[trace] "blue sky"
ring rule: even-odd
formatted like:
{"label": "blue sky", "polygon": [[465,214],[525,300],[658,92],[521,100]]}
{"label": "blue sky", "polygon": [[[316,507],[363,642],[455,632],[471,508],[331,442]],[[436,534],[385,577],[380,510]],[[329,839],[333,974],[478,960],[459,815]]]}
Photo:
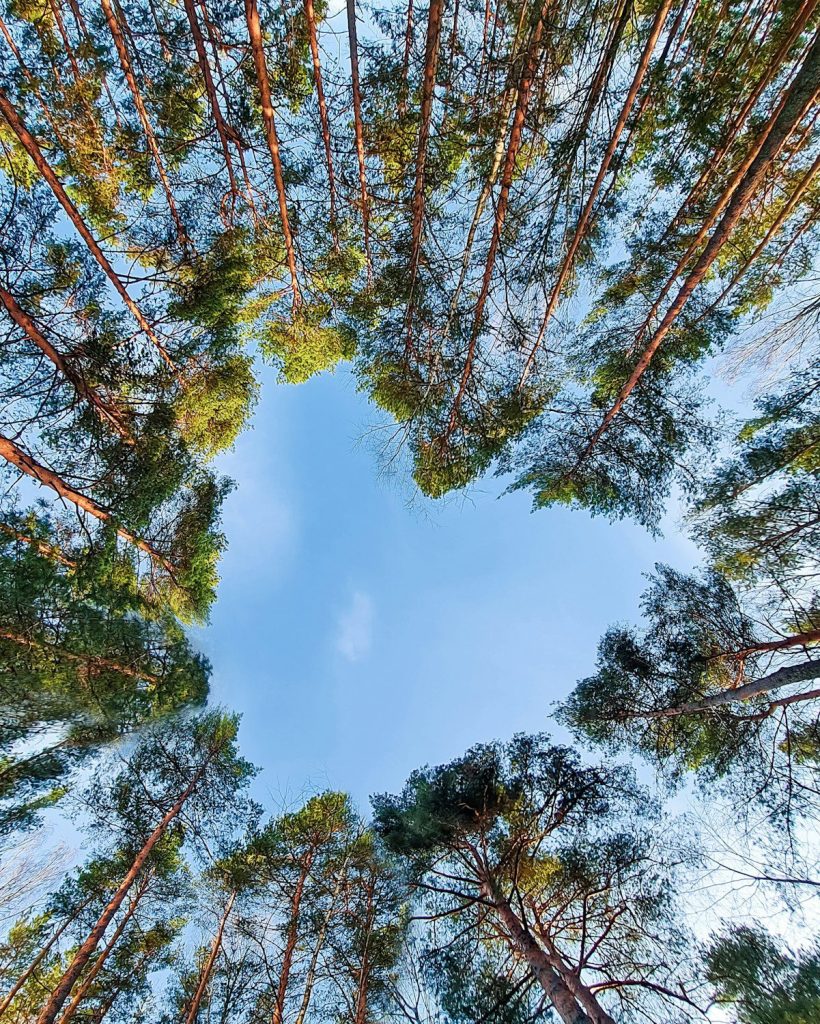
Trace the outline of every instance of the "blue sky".
{"label": "blue sky", "polygon": [[669,525],[661,540],[628,523],[611,524],[571,509],[531,512],[527,494],[498,496],[504,485],[490,478],[464,498],[438,503],[417,498],[401,476],[384,479],[371,433],[379,418],[344,369],[297,387],[277,385],[275,370],[262,369],[262,396],[253,425],[219,466],[238,483],[226,506],[224,527],[230,544],[221,564],[222,581],[210,625],[193,636],[213,662],[213,699],[242,713],[241,748],[263,770],[257,793],[290,803],[314,789],[330,786],[351,791],[363,809],[370,793],[398,788],[414,767],[452,758],[474,742],[545,728],[550,705],[592,668],[598,637],[610,622],[636,618],[643,573],[660,559],[685,569],[697,559],[696,550]]}

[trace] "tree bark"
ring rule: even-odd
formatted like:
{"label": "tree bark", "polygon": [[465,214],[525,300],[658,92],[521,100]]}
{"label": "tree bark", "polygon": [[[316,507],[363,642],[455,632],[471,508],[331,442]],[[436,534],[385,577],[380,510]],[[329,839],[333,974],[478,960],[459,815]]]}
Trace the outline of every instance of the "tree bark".
{"label": "tree bark", "polygon": [[[101,506],[97,502],[66,484],[57,474],[38,463],[34,458],[5,436],[0,435],[0,456],[30,477],[53,490],[59,495],[99,520],[107,523],[113,519],[111,512]],[[117,526],[116,531],[119,536],[147,554],[174,579],[176,572],[175,567],[149,543],[141,539],[122,526]]]}
{"label": "tree bark", "polygon": [[222,114],[206,51],[204,42],[193,0],[184,0],[184,6],[193,38],[199,66],[202,74],[209,103],[219,138],[231,190],[231,195],[235,197],[239,194],[230,153],[228,128]]}
{"label": "tree bark", "polygon": [[0,302],[11,318],[24,332],[29,339],[53,364],[71,384],[80,397],[91,405],[98,417],[109,426],[130,445],[134,445],[135,441],[123,420],[120,412],[114,408],[87,383],[82,376],[48,341],[31,318],[19,305],[13,295],[0,285]]}
{"label": "tree bark", "polygon": [[118,56],[121,68],[132,97],[133,102],[160,180],[173,219],[177,229],[178,239],[182,245],[186,239],[186,234],[179,215],[157,141],[137,82],[134,74],[124,36],[117,17],[110,0],[100,0],[101,4]]}
{"label": "tree bark", "polygon": [[480,325],[489,291],[507,208],[510,189],[520,146],[534,78],[541,56],[541,44],[544,22],[553,0],[546,0],[540,12],[538,20],[533,28],[518,88],[517,99],[504,166],[490,245],[485,265],[481,288],[476,303],[467,355],[458,390],[453,403],[446,432],[448,437],[455,429],[461,404],[472,370]]}
{"label": "tree bark", "polygon": [[77,654],[66,650],[59,645],[33,639],[4,629],[0,629],[0,639],[9,641],[25,647],[44,651],[54,658],[67,660],[85,665],[89,671],[96,670],[105,670],[114,671],[123,675],[159,686],[161,680],[158,676],[112,660],[94,655]]}
{"label": "tree bark", "polygon": [[412,216],[410,278],[411,293],[415,283],[419,263],[424,215],[424,188],[426,159],[430,133],[439,49],[443,8],[443,0],[430,0],[427,25],[419,132],[416,157],[414,188],[412,202]]}
{"label": "tree bark", "polygon": [[303,861],[300,873],[291,902],[291,912],[285,948],[272,1016],[272,1024],[283,1024],[284,1016],[284,1008],[292,963],[298,937],[299,913],[304,889],[313,861],[313,853],[309,852]]}
{"label": "tree bark", "polygon": [[176,818],[204,775],[208,765],[207,759],[195,773],[188,785],[174,804],[166,813],[141,848],[112,898],[85,940],[80,946],[71,963],[50,995],[44,1007],[37,1018],[36,1024],[53,1024],[77,980],[102,939],[107,927],[116,914],[151,853],[172,822]]}
{"label": "tree bark", "polygon": [[74,996],[60,1018],[60,1024],[68,1024],[87,995],[94,981],[102,969],[107,959],[122,935],[128,923],[132,918],[142,897],[147,889],[149,883],[145,882],[140,887],[136,895],[129,903],[129,907],[118,923],[111,937],[102,950]]}
{"label": "tree bark", "polygon": [[260,96],[263,121],[266,140],[272,162],[283,234],[292,289],[292,298],[294,309],[302,303],[297,274],[295,251],[293,239],[290,227],[282,165],[266,62],[260,18],[256,0],[245,0],[245,13]]}
{"label": "tree bark", "polygon": [[764,142],[733,195],[721,219],[699,259],[687,277],[626,382],[578,459],[573,471],[586,459],[622,408],[625,402],[649,365],[654,355],[694,291],[703,279],[737,224],[771,164],[777,156],[791,133],[810,107],[818,90],[820,78],[820,32],[818,32],[811,48]]}
{"label": "tree bark", "polygon": [[[654,719],[665,718],[708,711],[714,708],[747,700],[759,695],[796,683],[820,678],[820,659],[785,666],[761,678],[707,697],[702,700],[656,711],[645,712],[631,717]],[[794,700],[809,699],[816,695],[813,690],[810,694],[796,695]]]}
{"label": "tree bark", "polygon": [[314,81],[316,87],[321,131],[325,153],[328,177],[330,222],[334,246],[338,248],[337,213],[337,202],[334,170],[333,165],[330,128],[327,105],[323,85],[315,15],[313,0],[304,0],[305,13],[309,31],[309,40],[312,58]]}
{"label": "tree bark", "polygon": [[534,976],[564,1024],[596,1024],[582,1008],[564,981],[551,964],[547,955],[514,913],[508,902],[493,892],[491,886],[484,884],[482,888],[482,894],[493,905],[496,914],[506,931],[513,946],[522,956],[528,965]]}
{"label": "tree bark", "polygon": [[563,260],[549,298],[536,341],[528,354],[521,377],[521,385],[525,382],[530,372],[537,351],[544,337],[548,323],[554,312],[588,227],[594,206],[604,179],[608,172],[627,120],[646,75],[653,52],[665,24],[673,0],[664,0],[655,17],[618,119],[606,149],[593,185],[575,228],[571,241]]}
{"label": "tree bark", "polygon": [[[363,124],[358,55],[358,45],[355,0],[346,0],[347,23],[350,55],[351,78],[354,118],[354,131],[358,165],[363,236],[367,269],[368,281],[372,280],[372,262],[370,250],[369,212],[369,201],[366,172],[363,132]],[[412,4],[408,16],[412,18]]]}
{"label": "tree bark", "polygon": [[218,925],[207,960],[200,975],[200,979],[185,1018],[186,1024],[193,1024],[196,1020],[203,995],[210,980],[217,957],[221,948],[225,927],[236,897],[235,891],[230,894]]}
{"label": "tree bark", "polygon": [[17,980],[0,1003],[0,1018],[6,1012],[17,994],[23,987],[60,937],[79,915],[91,900],[86,900],[76,911],[63,922],[39,951],[30,965]]}
{"label": "tree bark", "polygon": [[175,363],[116,273],[86,224],[77,208],[71,200],[35,140],[22,121],[4,91],[0,88],[0,111],[54,194],[61,206],[99,265],[111,282],[122,300],[146,335],[171,369],[176,370]]}

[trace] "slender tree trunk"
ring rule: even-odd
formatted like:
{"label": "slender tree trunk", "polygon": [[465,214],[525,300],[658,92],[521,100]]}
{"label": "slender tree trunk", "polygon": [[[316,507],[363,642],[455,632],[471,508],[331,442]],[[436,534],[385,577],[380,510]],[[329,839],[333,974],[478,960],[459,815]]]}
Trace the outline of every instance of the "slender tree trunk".
{"label": "slender tree trunk", "polygon": [[[30,477],[51,488],[60,496],[101,521],[106,522],[113,520],[112,514],[92,499],[69,486],[55,473],[37,462],[34,458],[5,436],[0,435],[0,456]],[[123,527],[117,526],[116,531],[119,536],[150,556],[155,563],[165,569],[173,579],[176,571],[174,566],[149,543],[141,539]]]}
{"label": "slender tree trunk", "polygon": [[140,886],[136,895],[129,903],[128,908],[118,923],[111,937],[105,945],[86,976],[60,1018],[60,1024],[68,1024],[87,995],[96,978],[102,969],[109,955],[116,946],[128,923],[133,917],[141,899],[148,887],[147,881]]}
{"label": "slender tree trunk", "polygon": [[82,903],[76,911],[63,922],[39,951],[30,965],[17,980],[9,991],[0,1002],[0,1018],[4,1015],[16,996],[36,970],[61,936],[76,919],[90,901],[90,899]]}
{"label": "slender tree trunk", "polygon": [[23,533],[6,523],[0,522],[0,531],[19,542],[34,547],[43,557],[49,557],[71,569],[76,569],[76,563],[70,559],[57,547],[42,540]]}
{"label": "slender tree trunk", "polygon": [[694,291],[703,279],[722,248],[729,238],[766,173],[791,133],[810,107],[818,90],[820,78],[820,32],[818,32],[805,61],[790,87],[788,95],[763,144],[731,198],[723,216],[700,257],[684,282],[626,382],[578,459],[575,468],[586,459],[616,416],[649,365],[655,353]]}
{"label": "slender tree trunk", "polygon": [[229,182],[232,197],[236,197],[239,193],[230,152],[229,139],[230,132],[222,114],[197,15],[193,0],[184,0],[184,6],[194,42],[198,63],[202,74],[206,92],[220,142]]}
{"label": "slender tree trunk", "polygon": [[304,859],[291,902],[290,919],[284,953],[272,1016],[272,1024],[283,1024],[284,1018],[284,1008],[290,974],[298,936],[299,914],[304,889],[313,861],[313,854],[309,853]]}
{"label": "slender tree trunk", "polygon": [[[370,212],[365,160],[362,108],[358,56],[358,43],[356,19],[356,0],[346,0],[347,23],[350,55],[351,78],[354,118],[354,131],[358,165],[363,236],[367,269],[368,281],[372,281],[372,262],[370,250],[370,241],[369,222]],[[412,0],[411,0],[408,17],[412,19]]]}
{"label": "slender tree trunk", "polygon": [[137,305],[116,273],[86,224],[77,208],[71,200],[35,140],[19,117],[4,91],[0,88],[0,111],[49,186],[63,209],[99,265],[111,282],[122,300],[169,367],[175,370],[174,362]]}
{"label": "slender tree trunk", "polygon": [[129,677],[156,685],[162,680],[154,674],[138,670],[132,666],[94,655],[77,654],[69,651],[58,645],[38,640],[4,629],[0,629],[0,639],[9,641],[18,645],[32,649],[44,651],[51,657],[60,658],[85,665],[89,672],[107,670],[116,672]]}
{"label": "slender tree trunk", "polygon": [[531,35],[527,54],[518,88],[517,99],[504,166],[490,245],[485,265],[481,288],[476,303],[467,355],[458,390],[451,409],[446,435],[450,435],[456,427],[460,408],[472,371],[476,346],[504,224],[512,180],[519,151],[534,78],[540,59],[542,47],[541,42],[545,18],[553,0],[548,0],[542,8]]}
{"label": "slender tree trunk", "polygon": [[[485,208],[497,179],[504,156],[506,131],[516,94],[516,86],[510,85],[504,94],[500,111],[492,164],[488,175],[478,199],[465,243],[464,252],[458,281],[450,302],[448,312],[447,329],[445,333],[449,334],[449,329],[459,301],[468,270],[476,233]],[[514,64],[518,42],[523,25],[523,20],[527,6],[522,4],[521,13],[510,52]]]}
{"label": "slender tree trunk", "polygon": [[102,421],[112,428],[131,446],[136,442],[123,421],[122,414],[86,383],[82,376],[48,341],[31,318],[20,306],[11,293],[0,285],[0,302],[14,322],[21,328],[29,339],[54,365],[57,369],[71,384],[82,399],[89,403]]}
{"label": "slender tree trunk", "polygon": [[443,7],[443,0],[430,0],[426,35],[425,58],[420,115],[420,124],[416,156],[414,188],[412,202],[411,256],[410,265],[410,287],[412,291],[417,275],[423,230],[424,212],[425,203],[424,198],[425,168],[430,134],[441,30]]}
{"label": "slender tree trunk", "polygon": [[698,198],[715,171],[723,160],[746,123],[747,118],[765,90],[780,70],[785,59],[807,25],[817,5],[818,0],[807,0],[801,6],[786,38],[768,63],[762,75],[747,97],[725,133],[720,146],[715,150],[692,189],[672,220],[666,233],[666,238],[680,224],[687,211]]}
{"label": "slender tree trunk", "polygon": [[189,784],[157,825],[138,853],[115,893],[85,940],[80,946],[71,963],[50,995],[35,1024],[53,1024],[77,980],[102,939],[109,924],[116,914],[155,846],[163,836],[172,822],[178,815],[206,772],[208,764],[207,759],[195,773]]}
{"label": "slender tree trunk", "polygon": [[673,0],[665,0],[656,14],[625,100],[601,162],[598,172],[573,234],[548,300],[539,331],[538,338],[528,354],[522,373],[520,386],[525,382],[531,370],[535,356],[574,264],[576,255],[588,228],[594,206],[604,179],[607,174],[631,110],[648,71],[651,58],[667,19]]}
{"label": "slender tree trunk", "polygon": [[[820,659],[804,661],[800,663],[783,667],[757,680],[712,695],[702,700],[656,711],[651,711],[630,716],[651,719],[674,717],[706,711],[740,701],[745,701],[757,696],[797,683],[820,678]],[[810,699],[816,696],[816,691],[806,694],[796,695],[796,699]]]}
{"label": "slender tree trunk", "polygon": [[266,62],[261,24],[256,0],[245,0],[245,13],[260,96],[265,135],[272,162],[283,234],[292,289],[292,298],[294,309],[300,305],[301,295],[298,283],[294,244],[289,221],[284,179]]}
{"label": "slender tree trunk", "polygon": [[563,979],[551,964],[547,956],[530,933],[523,925],[511,908],[508,902],[495,894],[490,886],[485,884],[483,888],[483,894],[492,904],[498,917],[509,937],[510,942],[527,963],[535,978],[564,1024],[596,1024],[581,1007]]}
{"label": "slender tree trunk", "polygon": [[330,221],[334,246],[338,249],[337,210],[337,199],[332,155],[331,136],[327,106],[323,84],[315,14],[313,0],[304,0],[305,13],[309,32],[309,40],[312,58],[314,81],[316,87],[321,131],[325,153],[328,177]]}
{"label": "slender tree trunk", "polygon": [[234,904],[236,894],[234,890],[229,896],[223,913],[219,921],[218,927],[212,943],[208,958],[201,972],[198,984],[185,1018],[186,1024],[195,1024],[201,1002],[211,977],[216,960],[221,949],[225,926]]}
{"label": "slender tree trunk", "polygon": [[21,53],[4,21],[0,17],[0,29],[20,68],[33,93],[36,97],[46,119],[57,141],[65,152],[68,148],[59,127],[43,97],[36,78],[25,63]]}
{"label": "slender tree trunk", "polygon": [[138,85],[134,74],[124,36],[117,17],[110,0],[100,0],[103,11],[117,52],[120,65],[127,84],[154,163],[173,219],[177,229],[178,239],[182,245],[186,239],[186,234],[175,201],[159,147]]}

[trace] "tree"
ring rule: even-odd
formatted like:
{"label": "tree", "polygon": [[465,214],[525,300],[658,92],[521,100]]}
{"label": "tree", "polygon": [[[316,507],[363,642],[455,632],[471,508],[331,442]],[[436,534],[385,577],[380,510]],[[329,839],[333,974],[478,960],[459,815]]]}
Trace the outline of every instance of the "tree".
{"label": "tree", "polygon": [[[608,631],[599,645],[597,673],[581,682],[560,710],[560,717],[584,736],[615,749],[627,748],[643,753],[676,776],[693,769],[710,781],[730,775],[734,787],[796,811],[812,792],[811,769],[816,756],[816,688],[812,684],[820,675],[820,661],[813,654],[820,637],[816,621],[785,621],[782,629],[763,629],[725,578],[713,570],[693,577],[659,565],[642,600],[646,626],[641,632],[619,626]],[[801,763],[807,771],[802,783]]]}
{"label": "tree", "polygon": [[628,770],[607,766],[587,767],[568,749],[551,745],[546,736],[518,736],[508,744],[480,745],[450,764],[414,772],[400,795],[374,798],[375,828],[389,850],[404,858],[412,871],[425,920],[452,920],[452,938],[457,942],[470,935],[473,946],[502,961],[504,948],[518,967],[507,995],[513,995],[531,977],[563,1022],[611,1022],[616,1009],[622,1018],[668,1019],[669,1013],[696,1009],[683,963],[679,974],[665,974],[669,947],[681,951],[684,938],[674,925],[674,885],[665,867],[651,872],[648,864],[663,865],[666,859],[652,839],[660,833],[650,804]]}
{"label": "tree", "polygon": [[235,748],[237,721],[217,712],[211,712],[185,722],[178,722],[169,731],[156,730],[145,739],[128,759],[124,768],[111,784],[98,783],[90,790],[88,802],[98,820],[111,831],[111,821],[106,819],[106,811],[114,807],[132,842],[133,859],[92,927],[76,951],[40,1010],[37,1024],[52,1024],[65,1004],[86,966],[98,948],[109,926],[127,898],[154,849],[163,839],[171,826],[178,830],[180,813],[185,809],[185,820],[196,836],[197,821],[212,831],[218,827],[221,807],[229,818],[237,809],[231,804],[251,775],[251,766],[237,756]]}
{"label": "tree", "polygon": [[820,1007],[820,957],[816,945],[800,953],[794,953],[778,944],[763,929],[740,926],[729,929],[714,937],[706,949],[704,955],[710,982],[714,985],[717,1002],[732,1007],[740,1024],[764,1024],[776,1020],[789,1024],[811,1020]]}

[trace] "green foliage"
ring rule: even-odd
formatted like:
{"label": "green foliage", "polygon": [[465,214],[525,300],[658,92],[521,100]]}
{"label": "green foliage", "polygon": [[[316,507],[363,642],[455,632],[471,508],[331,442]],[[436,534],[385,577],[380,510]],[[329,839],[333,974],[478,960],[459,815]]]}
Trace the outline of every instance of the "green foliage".
{"label": "green foliage", "polygon": [[718,1002],[730,1005],[736,1014],[739,1024],[808,1024],[820,1015],[820,950],[816,945],[796,954],[779,944],[761,928],[738,926],[714,937],[704,954],[708,978],[714,986]]}
{"label": "green foliage", "polygon": [[263,358],[280,366],[280,380],[293,384],[303,383],[318,373],[332,369],[341,361],[352,358],[356,350],[356,337],[351,327],[343,323],[328,325],[327,320],[329,309],[321,304],[311,306],[302,305],[294,310],[289,321],[274,320],[269,323],[261,345]]}

